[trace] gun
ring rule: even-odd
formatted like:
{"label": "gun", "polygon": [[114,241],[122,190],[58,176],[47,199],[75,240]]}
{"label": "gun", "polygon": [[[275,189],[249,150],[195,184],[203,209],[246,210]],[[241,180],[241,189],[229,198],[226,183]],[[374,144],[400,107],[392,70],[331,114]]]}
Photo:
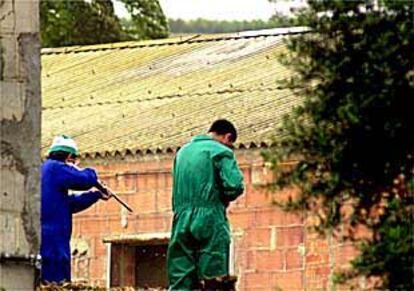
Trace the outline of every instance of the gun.
{"label": "gun", "polygon": [[101,181],[98,181],[98,185],[96,186],[98,190],[109,195],[109,196],[114,198],[117,202],[127,209],[128,211],[132,213],[133,211],[131,207],[125,202],[115,193],[109,188],[105,186],[104,185]]}

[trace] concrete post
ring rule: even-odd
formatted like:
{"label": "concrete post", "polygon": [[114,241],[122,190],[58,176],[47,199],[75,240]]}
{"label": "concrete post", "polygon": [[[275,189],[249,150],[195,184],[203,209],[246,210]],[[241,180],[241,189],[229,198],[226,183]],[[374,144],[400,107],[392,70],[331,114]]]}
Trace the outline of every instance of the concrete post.
{"label": "concrete post", "polygon": [[40,237],[39,215],[40,205],[39,185],[41,108],[40,85],[40,56],[39,33],[39,5],[38,0],[0,0],[0,121],[1,125],[0,138],[0,152],[1,156],[0,169],[0,290],[32,290],[34,282],[34,266],[31,257],[36,255],[39,251]]}

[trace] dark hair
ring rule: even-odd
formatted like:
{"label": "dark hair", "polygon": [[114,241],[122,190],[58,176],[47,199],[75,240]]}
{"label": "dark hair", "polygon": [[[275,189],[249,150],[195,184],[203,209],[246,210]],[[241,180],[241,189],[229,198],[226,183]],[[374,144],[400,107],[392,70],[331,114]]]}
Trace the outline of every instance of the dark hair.
{"label": "dark hair", "polygon": [[214,121],[210,128],[208,132],[214,132],[220,135],[224,135],[230,133],[231,135],[231,141],[234,142],[237,140],[237,131],[234,125],[229,121],[225,119],[221,119]]}
{"label": "dark hair", "polygon": [[[54,151],[49,153],[48,158],[49,159],[55,160],[63,162],[66,161],[66,160],[71,153],[64,151]],[[76,158],[76,156],[72,154],[73,157]]]}

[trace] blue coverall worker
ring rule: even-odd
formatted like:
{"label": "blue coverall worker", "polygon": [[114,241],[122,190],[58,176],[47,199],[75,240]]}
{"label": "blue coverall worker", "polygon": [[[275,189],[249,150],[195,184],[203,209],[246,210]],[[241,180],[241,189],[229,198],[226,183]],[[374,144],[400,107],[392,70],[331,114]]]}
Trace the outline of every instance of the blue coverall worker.
{"label": "blue coverall worker", "polygon": [[49,152],[48,159],[43,163],[41,171],[41,245],[40,253],[42,258],[41,278],[42,282],[54,282],[71,281],[71,260],[70,243],[72,228],[72,214],[76,213],[88,208],[100,199],[108,200],[108,194],[97,191],[89,191],[82,194],[75,194],[69,195],[68,190],[88,190],[97,185],[98,181],[97,173],[91,168],[80,169],[70,163],[78,154],[78,150],[73,140],[66,136],[59,136],[55,138]]}
{"label": "blue coverall worker", "polygon": [[236,160],[233,152],[230,148],[237,137],[237,132],[233,124],[226,120],[218,120],[213,123],[208,134],[195,136],[190,143],[183,146],[176,155],[173,170],[173,210],[174,214],[172,232],[167,255],[167,265],[170,290],[191,290],[198,289],[201,281],[229,275],[229,250],[231,235],[228,221],[226,215],[226,208],[230,202],[234,200],[244,192],[243,177]]}

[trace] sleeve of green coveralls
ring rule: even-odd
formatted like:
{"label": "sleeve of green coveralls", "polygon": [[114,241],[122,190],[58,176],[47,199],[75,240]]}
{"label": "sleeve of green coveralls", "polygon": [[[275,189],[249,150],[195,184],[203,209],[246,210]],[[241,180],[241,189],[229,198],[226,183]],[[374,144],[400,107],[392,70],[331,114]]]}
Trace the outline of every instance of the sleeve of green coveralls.
{"label": "sleeve of green coveralls", "polygon": [[218,160],[216,165],[219,172],[220,179],[221,181],[221,185],[224,196],[223,198],[227,201],[232,201],[242,194],[244,190],[243,180],[243,176],[238,165],[233,153],[229,152],[225,152],[227,153],[222,154]]}

